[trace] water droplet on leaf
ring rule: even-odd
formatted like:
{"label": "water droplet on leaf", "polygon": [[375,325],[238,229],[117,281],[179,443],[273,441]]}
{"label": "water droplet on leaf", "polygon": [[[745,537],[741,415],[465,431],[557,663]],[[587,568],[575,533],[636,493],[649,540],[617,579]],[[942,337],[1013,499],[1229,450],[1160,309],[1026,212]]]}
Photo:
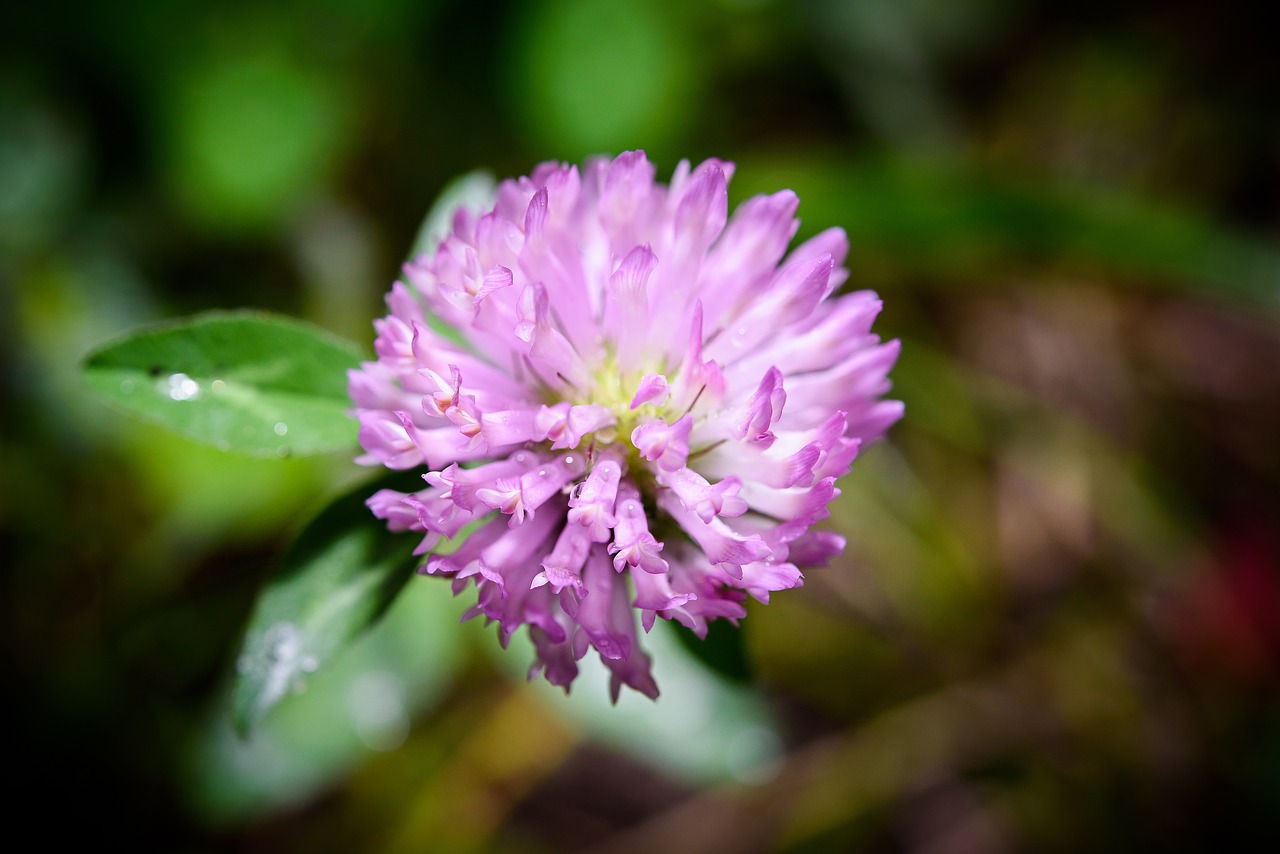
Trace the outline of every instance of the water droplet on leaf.
{"label": "water droplet on leaf", "polygon": [[264,637],[267,659],[273,663],[278,663],[292,660],[297,654],[300,649],[302,639],[300,631],[293,624],[285,622],[273,625],[267,631]]}
{"label": "water droplet on leaf", "polygon": [[179,372],[170,375],[165,382],[166,394],[174,401],[187,401],[197,398],[200,393],[200,386],[196,381],[184,373]]}

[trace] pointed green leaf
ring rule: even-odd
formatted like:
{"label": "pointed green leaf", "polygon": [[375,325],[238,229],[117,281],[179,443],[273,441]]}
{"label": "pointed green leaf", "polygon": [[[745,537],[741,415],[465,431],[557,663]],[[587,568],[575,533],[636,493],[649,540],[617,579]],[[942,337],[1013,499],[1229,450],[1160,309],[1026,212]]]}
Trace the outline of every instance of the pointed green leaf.
{"label": "pointed green leaf", "polygon": [[137,331],[88,355],[84,363],[87,382],[120,408],[222,449],[264,456],[310,454],[355,446],[357,423],[346,413],[351,406],[347,393],[347,370],[358,366],[361,354],[350,344],[308,324],[259,312],[208,313],[169,325]]}
{"label": "pointed green leaf", "polygon": [[218,705],[199,728],[184,754],[179,781],[190,809],[208,825],[226,828],[305,804],[340,777],[375,755],[398,748],[419,715],[443,700],[466,650],[465,634],[458,631],[456,604],[448,586],[433,579],[416,579],[405,586],[382,620],[344,649],[315,676],[295,683],[288,696],[245,737],[237,734],[225,712],[229,699],[222,690],[214,700]]}
{"label": "pointed green leaf", "polygon": [[[245,634],[232,701],[233,722],[244,733],[307,676],[325,665],[337,652],[377,621],[411,577],[418,559],[411,553],[419,539],[411,534],[389,532],[384,522],[372,516],[364,501],[382,484],[363,486],[340,498],[309,523],[268,580],[255,605]],[[419,480],[402,474],[391,477],[400,488],[411,489]]]}

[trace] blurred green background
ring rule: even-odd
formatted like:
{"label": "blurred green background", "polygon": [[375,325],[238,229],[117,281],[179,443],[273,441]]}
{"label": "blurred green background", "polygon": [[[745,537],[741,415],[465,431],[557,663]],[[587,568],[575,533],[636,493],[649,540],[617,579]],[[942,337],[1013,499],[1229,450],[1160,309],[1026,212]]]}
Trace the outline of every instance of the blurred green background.
{"label": "blurred green background", "polygon": [[[137,848],[192,851],[1016,851],[1253,849],[1280,824],[1280,367],[1280,66],[1272,31],[1244,3],[956,0],[546,2],[120,0],[116,3],[15,5],[0,28],[0,514],[13,821],[50,843],[112,836]],[[248,743],[226,727],[225,697],[253,596],[292,531],[326,500],[366,476],[343,456],[266,462],[217,453],[123,418],[86,392],[76,365],[87,349],[140,323],[217,307],[258,306],[303,317],[369,346],[372,320],[429,203],[450,177],[475,168],[524,175],[536,162],[644,147],[665,178],[681,157],[736,160],[733,200],[789,186],[801,195],[802,236],[843,224],[852,240],[850,287],[877,288],[886,303],[878,331],[904,341],[895,387],[908,417],[856,463],[830,521],[851,539],[847,554],[744,622],[751,678],[733,681],[704,668],[668,633],[652,637],[663,696],[656,705],[632,695],[610,710],[598,673],[583,677],[570,699],[522,680],[528,649],[501,650],[438,582],[414,581],[383,624],[285,704]],[[720,636],[711,653],[731,665],[732,645]]]}

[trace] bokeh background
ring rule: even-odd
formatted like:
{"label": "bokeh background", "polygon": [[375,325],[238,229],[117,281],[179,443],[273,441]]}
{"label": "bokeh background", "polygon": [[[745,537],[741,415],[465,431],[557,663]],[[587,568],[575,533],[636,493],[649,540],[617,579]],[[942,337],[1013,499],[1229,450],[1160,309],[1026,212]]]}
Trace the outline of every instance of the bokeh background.
{"label": "bokeh background", "polygon": [[[10,820],[50,842],[115,837],[136,848],[187,851],[1011,851],[1264,849],[1280,822],[1280,225],[1280,66],[1273,33],[1247,3],[961,0],[565,0],[561,2],[123,0],[11,5],[0,28],[0,472]],[[697,659],[670,632],[652,638],[663,698],[607,704],[601,683],[585,676],[569,698],[522,680],[528,649],[501,650],[437,581],[415,581],[381,626],[286,703],[249,742],[231,734],[224,710],[242,627],[273,558],[309,513],[365,475],[344,456],[267,462],[221,454],[117,415],[88,393],[76,368],[86,350],[137,324],[213,308],[254,306],[300,316],[370,346],[373,319],[430,202],[451,177],[477,168],[522,175],[536,162],[644,147],[665,177],[682,157],[736,160],[731,201],[789,186],[801,195],[802,237],[838,223],[852,236],[851,287],[878,289],[886,304],[878,330],[904,342],[894,386],[908,417],[856,463],[830,520],[852,543],[844,557],[744,621],[745,667],[724,633]]]}

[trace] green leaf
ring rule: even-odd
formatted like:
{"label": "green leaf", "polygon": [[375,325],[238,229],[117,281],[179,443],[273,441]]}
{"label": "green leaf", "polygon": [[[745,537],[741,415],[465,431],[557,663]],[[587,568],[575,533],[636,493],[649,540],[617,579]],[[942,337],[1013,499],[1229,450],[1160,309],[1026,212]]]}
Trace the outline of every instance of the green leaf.
{"label": "green leaf", "polygon": [[[337,500],[307,525],[266,584],[255,605],[236,667],[238,677],[231,700],[235,727],[246,734],[262,716],[300,683],[305,677],[319,669],[352,640],[377,621],[414,573],[416,536],[388,531],[384,522],[373,517],[364,502],[381,484],[363,486]],[[388,478],[404,489],[405,474]]]}
{"label": "green leaf", "polygon": [[347,370],[358,366],[361,356],[353,346],[317,328],[282,317],[259,313],[211,313],[165,326],[138,331],[89,355],[83,364],[88,383],[122,409],[219,448],[262,456],[309,455],[354,446],[358,424],[348,415]]}
{"label": "green leaf", "polygon": [[[223,690],[182,756],[180,781],[188,808],[209,825],[225,829],[292,807],[298,807],[369,758],[401,747],[416,719],[443,699],[466,652],[465,636],[455,621],[457,604],[447,584],[423,577],[407,584],[380,622],[348,645],[313,678],[296,681],[288,696],[246,736],[235,731],[225,711],[230,699]],[[426,740],[399,748],[419,755],[449,741],[449,735],[436,732]]]}

